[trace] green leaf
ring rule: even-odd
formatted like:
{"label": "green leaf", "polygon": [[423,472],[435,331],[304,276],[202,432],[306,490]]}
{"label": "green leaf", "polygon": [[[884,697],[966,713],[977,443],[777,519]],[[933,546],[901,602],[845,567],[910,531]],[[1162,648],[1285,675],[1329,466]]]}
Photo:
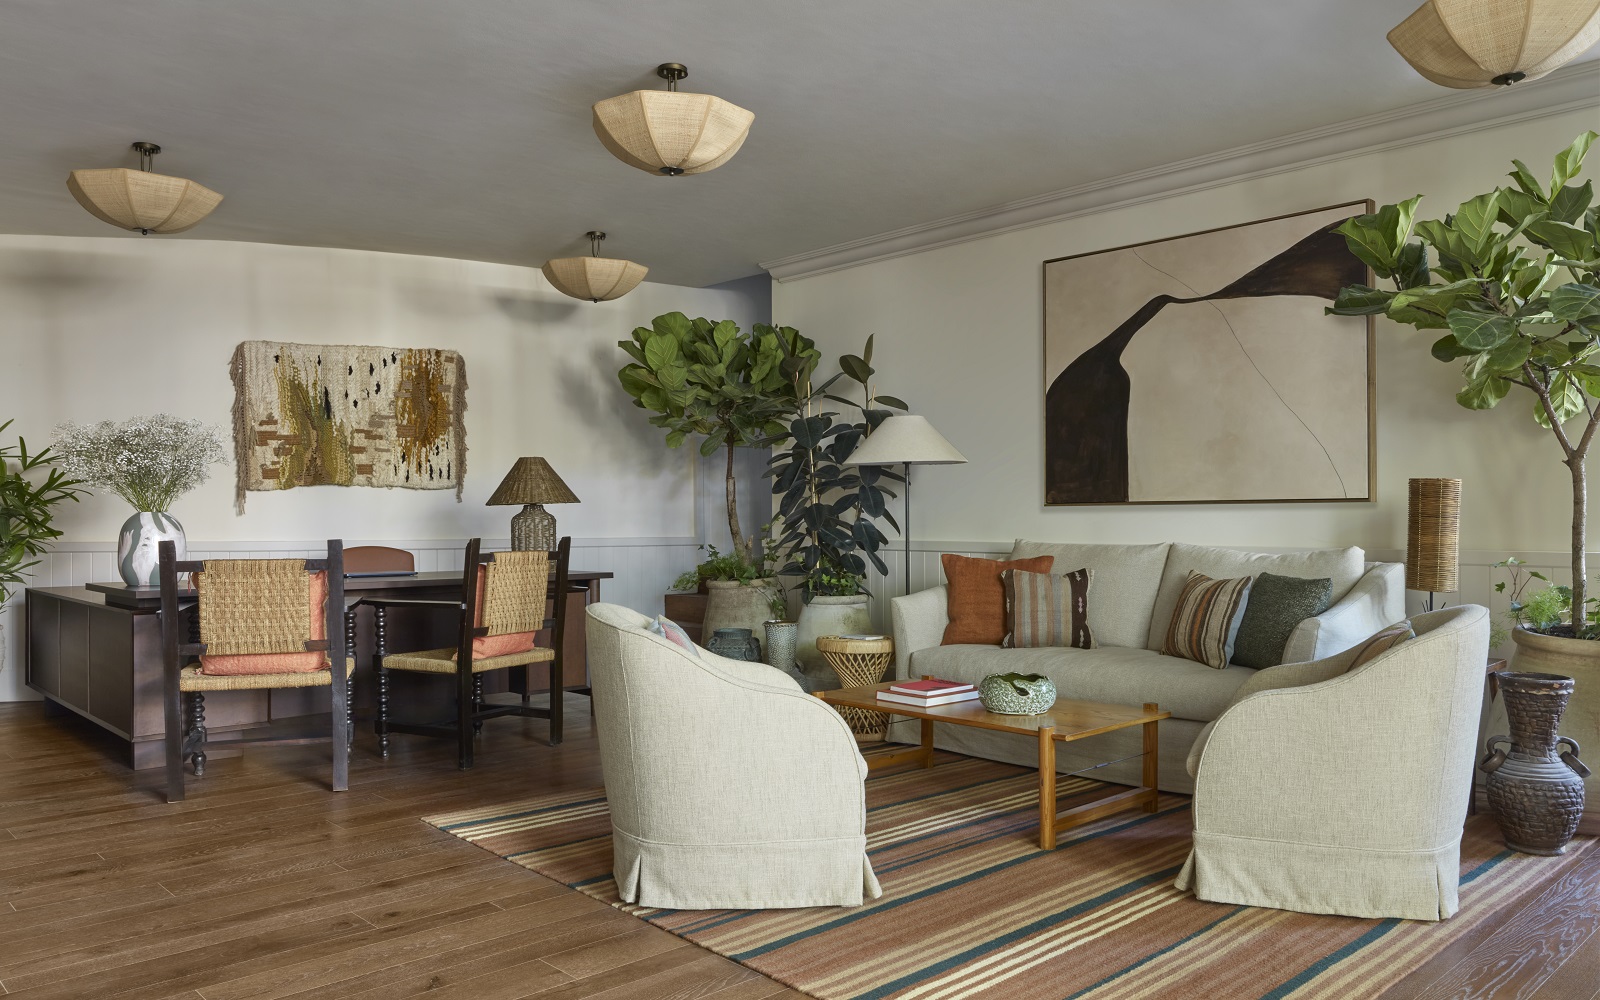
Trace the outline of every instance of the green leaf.
{"label": "green leaf", "polygon": [[651,369],[658,372],[663,368],[669,366],[681,366],[684,360],[678,339],[670,334],[658,333],[647,340],[644,349],[647,363]]}
{"label": "green leaf", "polygon": [[1577,136],[1568,148],[1557,155],[1555,159],[1550,190],[1552,197],[1580,170],[1587,152],[1598,135],[1593,131],[1587,131]]}
{"label": "green leaf", "polygon": [[1593,200],[1593,185],[1590,180],[1580,186],[1568,185],[1560,189],[1551,201],[1548,213],[1549,217],[1557,221],[1576,225],[1582,221],[1586,210]]}
{"label": "green leaf", "polygon": [[1486,371],[1498,374],[1514,373],[1520,370],[1524,362],[1528,360],[1533,344],[1527,337],[1514,337],[1492,351],[1482,355],[1483,367]]}
{"label": "green leaf", "polygon": [[1515,180],[1524,193],[1538,200],[1542,204],[1548,202],[1548,195],[1527,166],[1521,160],[1513,159],[1514,170],[1508,175]]}
{"label": "green leaf", "polygon": [[1421,239],[1435,248],[1439,258],[1435,268],[1451,277],[1462,278],[1468,277],[1463,265],[1480,265],[1483,261],[1483,255],[1480,249],[1447,221],[1425,220],[1416,224],[1415,230]]}
{"label": "green leaf", "polygon": [[1432,345],[1431,353],[1434,358],[1443,362],[1448,362],[1477,353],[1461,347],[1453,334],[1447,334]]}
{"label": "green leaf", "polygon": [[681,446],[684,442],[687,436],[686,432],[682,430],[674,430],[669,432],[666,438],[666,443],[669,448],[675,449]]}
{"label": "green leaf", "polygon": [[1403,245],[1398,253],[1394,277],[1401,287],[1407,289],[1428,284],[1430,278],[1426,246],[1420,242],[1410,242]]}
{"label": "green leaf", "polygon": [[1497,203],[1499,194],[1498,189],[1468,200],[1461,205],[1454,217],[1454,228],[1465,236],[1472,246],[1481,253],[1495,240],[1494,226],[1498,217]]}
{"label": "green leaf", "polygon": [[840,358],[840,367],[842,371],[854,380],[863,385],[867,385],[873,372],[864,360],[853,355],[845,355]]}
{"label": "green leaf", "polygon": [[[1351,252],[1369,266],[1380,277],[1388,277],[1393,273],[1398,249],[1384,229],[1379,226],[1375,215],[1362,215],[1347,219],[1332,231],[1344,236]],[[1392,222],[1389,231],[1394,227]]]}
{"label": "green leaf", "polygon": [[1509,226],[1516,226],[1524,220],[1546,212],[1546,205],[1543,197],[1536,197],[1523,191],[1510,188],[1501,188],[1497,202],[1500,221]]}
{"label": "green leaf", "polygon": [[708,435],[700,445],[699,452],[704,457],[709,457],[715,454],[723,445],[727,438],[728,431],[724,428],[718,428]]}
{"label": "green leaf", "polygon": [[652,323],[652,330],[658,334],[666,334],[680,341],[689,337],[693,326],[690,320],[682,312],[671,312],[655,317]]}
{"label": "green leaf", "polygon": [[1489,375],[1470,383],[1456,394],[1457,401],[1461,406],[1472,409],[1491,409],[1508,394],[1511,383],[1501,377]]}
{"label": "green leaf", "polygon": [[1596,241],[1594,236],[1585,230],[1569,224],[1548,219],[1528,225],[1526,232],[1533,241],[1556,252],[1561,257],[1584,263],[1588,267],[1594,267],[1592,261],[1596,254]]}
{"label": "green leaf", "polygon": [[1572,322],[1600,315],[1600,287],[1581,283],[1568,283],[1558,287],[1551,293],[1548,309],[1557,319]]}
{"label": "green leaf", "polygon": [[877,403],[897,409],[904,410],[908,410],[908,405],[897,397],[881,394],[875,397]]}
{"label": "green leaf", "polygon": [[[1585,411],[1582,391],[1575,381],[1568,373],[1562,372],[1553,379],[1549,391],[1551,407],[1555,412],[1558,421],[1564,423]],[[1535,400],[1534,416],[1536,421],[1543,427],[1549,429],[1551,425],[1541,401]]]}
{"label": "green leaf", "polygon": [[1381,314],[1385,312],[1390,301],[1395,297],[1396,293],[1361,285],[1352,285],[1340,289],[1335,298],[1332,306],[1325,309],[1326,314],[1350,316]]}
{"label": "green leaf", "polygon": [[1474,352],[1491,351],[1516,335],[1516,327],[1510,318],[1499,313],[1485,310],[1459,307],[1451,310],[1446,317],[1449,327],[1462,347]]}

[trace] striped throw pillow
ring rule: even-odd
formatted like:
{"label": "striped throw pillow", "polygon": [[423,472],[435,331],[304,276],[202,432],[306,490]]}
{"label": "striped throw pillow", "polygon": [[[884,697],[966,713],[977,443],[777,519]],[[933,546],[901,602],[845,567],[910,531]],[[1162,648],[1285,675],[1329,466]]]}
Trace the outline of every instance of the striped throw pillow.
{"label": "striped throw pillow", "polygon": [[1347,669],[1352,671],[1374,659],[1403,642],[1415,638],[1414,630],[1409,620],[1404,620],[1381,630],[1370,637],[1360,646]]}
{"label": "striped throw pillow", "polygon": [[1086,568],[1065,574],[1040,573],[1009,569],[1002,572],[1002,582],[1005,592],[1007,632],[1000,645],[1012,648],[1064,647],[1092,649],[1096,644],[1087,619],[1087,602],[1092,579],[1092,570]]}
{"label": "striped throw pillow", "polygon": [[1216,669],[1225,669],[1232,657],[1233,648],[1246,606],[1252,581],[1251,577],[1216,580],[1191,570],[1177,601],[1161,651],[1165,655],[1172,655],[1199,662]]}

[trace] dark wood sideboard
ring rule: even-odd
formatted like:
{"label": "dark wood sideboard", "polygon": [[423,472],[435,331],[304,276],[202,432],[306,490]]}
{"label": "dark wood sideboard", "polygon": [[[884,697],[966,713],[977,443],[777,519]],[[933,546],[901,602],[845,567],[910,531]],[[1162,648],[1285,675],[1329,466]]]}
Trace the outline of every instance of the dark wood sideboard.
{"label": "dark wood sideboard", "polygon": [[[136,770],[163,765],[162,646],[158,590],[116,583],[60,588],[30,588],[26,594],[26,684],[51,702],[87,718],[128,744],[129,762]],[[237,730],[329,710],[327,689],[219,692],[206,695],[206,717],[209,731]],[[353,603],[364,596],[455,601],[460,597],[461,573],[441,572],[391,577],[355,577],[345,580],[347,599]],[[423,607],[388,613],[388,648],[397,651],[454,645],[459,609]],[[584,605],[599,600],[600,580],[612,578],[610,572],[573,570],[568,574],[575,592],[569,602],[564,646],[565,686],[575,688],[587,685]],[[391,717],[430,721],[453,713],[453,692],[436,678],[396,671],[390,673]],[[357,667],[353,690],[356,717],[368,721],[375,715],[372,610],[363,607],[357,611]],[[548,669],[543,664],[520,671],[499,671],[486,675],[486,693],[533,692],[548,689]],[[239,753],[220,749],[213,758]]]}

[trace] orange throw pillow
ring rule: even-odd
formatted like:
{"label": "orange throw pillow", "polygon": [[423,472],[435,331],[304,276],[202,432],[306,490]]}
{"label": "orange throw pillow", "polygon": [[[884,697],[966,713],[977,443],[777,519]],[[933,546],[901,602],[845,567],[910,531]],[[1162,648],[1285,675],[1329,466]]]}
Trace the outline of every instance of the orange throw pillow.
{"label": "orange throw pillow", "polygon": [[[472,643],[473,648],[472,655],[475,660],[515,654],[529,651],[536,647],[537,631],[474,637]],[[480,566],[476,578],[476,626],[482,627],[486,586],[486,566]],[[452,661],[459,660],[458,650],[451,657]]]}
{"label": "orange throw pillow", "polygon": [[[330,668],[328,655],[321,651],[219,655],[203,655],[200,659],[200,673],[212,676],[228,676],[312,672]],[[325,608],[328,597],[327,572],[318,572],[310,576],[310,636],[313,641],[327,639]]]}
{"label": "orange throw pillow", "polygon": [[948,623],[942,639],[942,645],[961,644],[1000,645],[1007,632],[1004,589],[1001,574],[1008,569],[1034,573],[1049,573],[1053,566],[1053,555],[1010,561],[1003,561],[944,554],[941,559],[948,586]]}

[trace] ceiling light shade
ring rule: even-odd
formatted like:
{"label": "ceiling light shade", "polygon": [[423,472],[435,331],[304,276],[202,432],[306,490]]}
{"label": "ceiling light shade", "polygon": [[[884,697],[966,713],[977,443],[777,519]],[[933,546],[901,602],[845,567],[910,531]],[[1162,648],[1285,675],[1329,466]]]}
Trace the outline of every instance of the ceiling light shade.
{"label": "ceiling light shade", "polygon": [[122,168],[72,170],[67,182],[69,190],[80,205],[97,218],[112,225],[144,234],[168,234],[186,231],[207,217],[223,199],[222,195],[190,180],[151,172],[150,159],[161,150],[153,143],[137,142],[132,146],[140,154],[141,166],[138,170]]}
{"label": "ceiling light shade", "polygon": [[625,259],[603,258],[598,255],[597,243],[606,238],[605,232],[591,231],[585,235],[591,240],[592,256],[550,259],[540,268],[547,280],[559,291],[568,296],[594,302],[607,301],[621,297],[637,286],[648,273],[648,268]]}
{"label": "ceiling light shade", "polygon": [[682,64],[670,63],[658,66],[657,74],[668,80],[668,91],[636,91],[596,103],[593,107],[593,128],[605,148],[625,163],[648,172],[666,176],[703,173],[723,165],[740,149],[755,117],[751,112],[712,95],[677,92],[677,82],[688,74]]}
{"label": "ceiling light shade", "polygon": [[1439,85],[1459,89],[1508,85],[1545,76],[1600,41],[1600,0],[1430,0],[1387,34],[1391,44],[1421,76]]}

